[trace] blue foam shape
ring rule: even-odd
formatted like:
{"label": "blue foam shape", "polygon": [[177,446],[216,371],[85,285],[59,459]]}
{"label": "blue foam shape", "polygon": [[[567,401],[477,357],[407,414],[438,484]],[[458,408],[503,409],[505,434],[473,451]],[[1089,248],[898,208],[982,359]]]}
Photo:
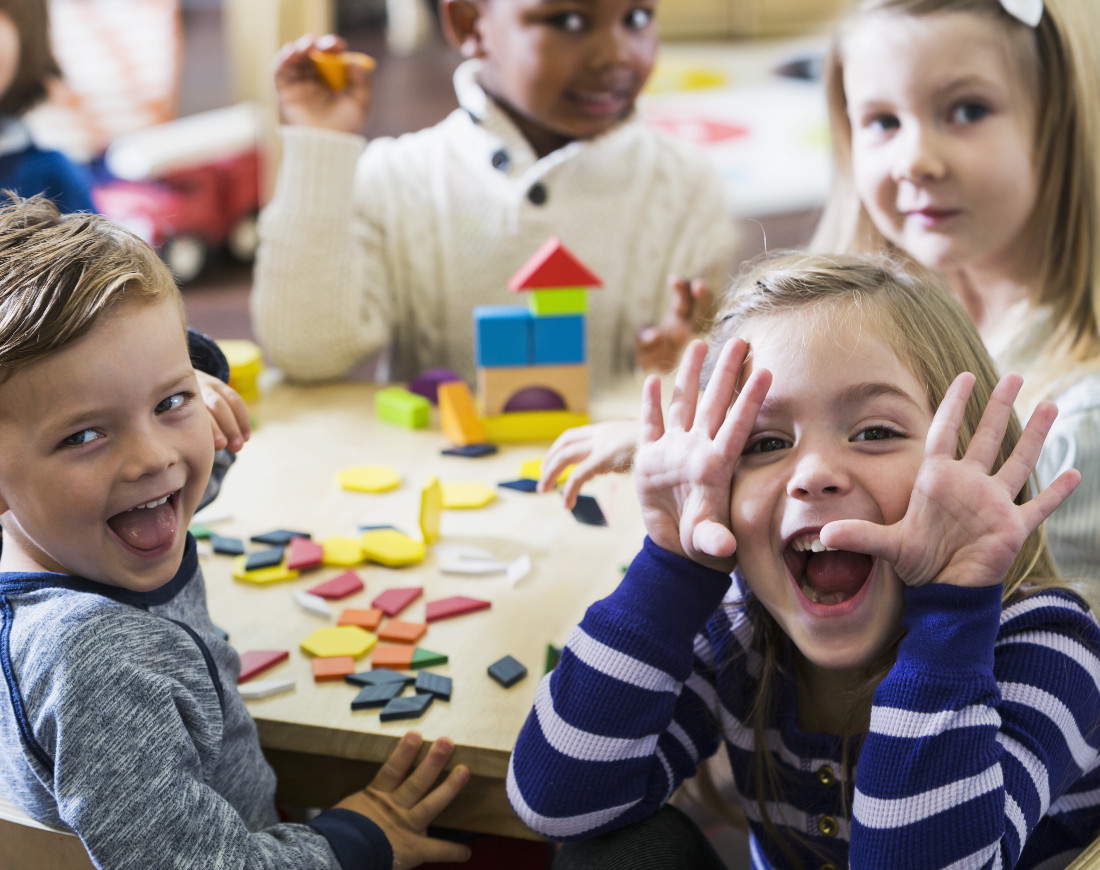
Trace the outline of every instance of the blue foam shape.
{"label": "blue foam shape", "polygon": [[484,367],[527,366],[533,362],[532,324],[535,319],[525,307],[510,305],[481,305],[474,308],[475,357],[476,365]]}
{"label": "blue foam shape", "polygon": [[581,315],[558,316],[533,318],[532,332],[533,336],[533,365],[568,364],[580,364],[585,362],[585,317]]}

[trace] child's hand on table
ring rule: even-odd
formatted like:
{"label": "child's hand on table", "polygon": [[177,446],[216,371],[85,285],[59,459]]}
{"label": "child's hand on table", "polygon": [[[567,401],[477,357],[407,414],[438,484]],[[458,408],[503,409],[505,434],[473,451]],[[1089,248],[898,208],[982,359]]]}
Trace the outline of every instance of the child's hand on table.
{"label": "child's hand on table", "polygon": [[615,471],[625,472],[630,469],[636,447],[638,428],[637,421],[623,420],[591,424],[567,430],[555,440],[542,462],[542,472],[538,487],[538,492],[548,492],[555,488],[557,479],[567,466],[576,464],[563,486],[564,503],[568,509],[572,509],[583,484],[597,475]]}
{"label": "child's hand on table", "polygon": [[282,116],[286,124],[310,126],[350,133],[361,133],[369,115],[372,91],[369,71],[356,64],[347,64],[347,85],[342,91],[334,91],[326,83],[309,55],[311,51],[342,52],[346,50],[346,42],[341,38],[330,34],[316,38],[308,34],[280,48],[275,63],[275,84]]}
{"label": "child's hand on table", "polygon": [[698,333],[710,312],[711,302],[709,290],[702,281],[673,277],[671,281],[673,292],[665,318],[659,325],[642,328],[636,337],[636,363],[642,371],[669,372],[675,367],[684,348]]}
{"label": "child's hand on table", "polygon": [[698,340],[688,345],[678,370],[666,418],[662,415],[660,379],[656,375],[648,377],[643,390],[641,436],[634,465],[637,490],[647,532],[657,546],[717,570],[732,571],[736,544],[730,526],[732,476],[771,382],[771,373],[763,369],[753,372],[738,393],[737,381],[748,352],[748,343],[735,338],[724,345],[711,379],[700,399],[699,383],[707,346]]}
{"label": "child's hand on table", "polygon": [[959,428],[976,379],[966,372],[953,381],[934,417],[927,436],[925,451],[906,514],[896,524],[885,526],[861,520],[834,521],[823,527],[820,540],[827,546],[864,553],[892,562],[899,577],[910,587],[932,582],[971,587],[1001,584],[1028,535],[1071,494],[1082,478],[1077,469],[1066,470],[1033,498],[1017,506],[1014,500],[1027,483],[1058,410],[1052,402],[1041,402],[1034,411],[1012,453],[999,470],[992,472],[1022,379],[1013,373],[1003,377],[994,390],[963,458],[955,459]]}
{"label": "child's hand on table", "polygon": [[436,740],[421,763],[410,772],[423,741],[415,731],[405,734],[370,784],[339,802],[335,807],[351,810],[367,817],[381,827],[392,847],[394,855],[393,870],[406,870],[426,862],[462,863],[470,858],[468,846],[427,837],[427,828],[452,801],[471,778],[468,768],[460,765],[454,768],[437,788],[431,789],[453,752],[454,746],[446,737]]}
{"label": "child's hand on table", "polygon": [[215,376],[196,370],[200,392],[204,404],[210,412],[215,444],[216,449],[228,448],[231,453],[239,452],[251,435],[251,424],[249,410],[243,399],[236,390]]}

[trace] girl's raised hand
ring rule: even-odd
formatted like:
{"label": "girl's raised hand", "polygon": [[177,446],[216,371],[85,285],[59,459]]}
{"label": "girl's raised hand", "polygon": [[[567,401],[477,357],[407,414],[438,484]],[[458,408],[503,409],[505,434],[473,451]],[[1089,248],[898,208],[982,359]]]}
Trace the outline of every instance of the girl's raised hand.
{"label": "girl's raised hand", "polygon": [[310,126],[350,133],[361,133],[369,115],[372,90],[369,72],[353,63],[347,66],[347,85],[342,91],[334,91],[325,82],[309,55],[311,51],[342,52],[347,48],[342,38],[330,34],[317,38],[308,34],[283,46],[277,54],[275,64],[275,82],[282,119],[288,124]]}
{"label": "girl's raised hand", "polygon": [[730,529],[730,500],[733,473],[771,382],[770,371],[754,371],[738,394],[737,384],[749,347],[742,339],[732,339],[723,348],[713,374],[700,400],[699,385],[706,348],[702,341],[693,341],[686,350],[676,377],[666,419],[661,410],[660,378],[652,376],[644,383],[639,447],[634,466],[642,514],[650,537],[658,546],[718,570],[731,571],[736,542]]}
{"label": "girl's raised hand", "polygon": [[934,417],[928,433],[924,455],[905,516],[894,525],[884,526],[860,520],[830,522],[821,531],[821,540],[826,546],[869,554],[890,561],[904,584],[917,586],[932,582],[971,587],[1001,584],[1028,535],[1070,495],[1081,479],[1077,469],[1064,472],[1033,498],[1018,506],[1014,500],[1029,479],[1058,409],[1050,402],[1042,402],[1034,411],[1012,453],[996,473],[992,472],[1023,379],[1013,373],[1003,377],[993,392],[962,459],[955,459],[960,425],[975,382],[973,374],[963,373],[952,383]]}
{"label": "girl's raised hand", "polygon": [[558,478],[569,465],[576,464],[563,486],[562,493],[565,507],[570,509],[574,507],[583,484],[597,475],[613,472],[626,472],[630,470],[638,437],[638,425],[635,420],[607,421],[568,429],[555,440],[542,462],[541,478],[538,484],[538,492],[548,492],[554,490]]}

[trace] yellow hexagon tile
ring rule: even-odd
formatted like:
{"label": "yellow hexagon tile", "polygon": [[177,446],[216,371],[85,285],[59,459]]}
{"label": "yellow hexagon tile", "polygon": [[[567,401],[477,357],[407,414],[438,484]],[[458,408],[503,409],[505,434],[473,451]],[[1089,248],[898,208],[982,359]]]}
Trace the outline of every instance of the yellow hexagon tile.
{"label": "yellow hexagon tile", "polygon": [[389,491],[398,487],[401,482],[401,476],[396,470],[388,466],[372,465],[362,465],[340,471],[338,475],[339,484],[343,489],[362,492],[377,493]]}
{"label": "yellow hexagon tile", "polygon": [[495,490],[479,482],[454,482],[443,484],[443,507],[447,509],[474,509],[486,506],[496,498]]}
{"label": "yellow hexagon tile", "polygon": [[391,567],[399,567],[419,563],[424,559],[426,548],[425,543],[414,539],[394,529],[378,529],[365,532],[359,540],[362,552],[367,560]]}
{"label": "yellow hexagon tile", "polygon": [[360,564],[365,560],[360,539],[347,537],[336,536],[325,539],[320,542],[323,550],[322,561],[323,565],[338,567],[352,567]]}
{"label": "yellow hexagon tile", "polygon": [[347,626],[333,626],[316,629],[300,642],[301,649],[310,654],[319,657],[351,656],[356,659],[371,650],[377,642],[377,636],[357,626],[345,625]]}
{"label": "yellow hexagon tile", "polygon": [[245,570],[247,555],[242,555],[234,558],[232,575],[235,579],[260,585],[297,579],[299,575],[298,570],[288,569],[284,562],[274,566],[249,571]]}

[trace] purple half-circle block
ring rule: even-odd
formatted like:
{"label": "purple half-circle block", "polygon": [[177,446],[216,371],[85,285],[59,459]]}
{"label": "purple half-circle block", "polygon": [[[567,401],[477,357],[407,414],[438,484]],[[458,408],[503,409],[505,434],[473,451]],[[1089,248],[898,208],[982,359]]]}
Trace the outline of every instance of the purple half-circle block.
{"label": "purple half-circle block", "polygon": [[438,386],[443,383],[462,380],[461,376],[448,368],[435,368],[423,372],[415,377],[408,385],[407,389],[411,392],[425,397],[434,405],[438,405]]}
{"label": "purple half-circle block", "polygon": [[540,386],[532,386],[520,390],[509,399],[504,408],[504,412],[564,410],[566,407],[563,399],[557,392],[549,388]]}

